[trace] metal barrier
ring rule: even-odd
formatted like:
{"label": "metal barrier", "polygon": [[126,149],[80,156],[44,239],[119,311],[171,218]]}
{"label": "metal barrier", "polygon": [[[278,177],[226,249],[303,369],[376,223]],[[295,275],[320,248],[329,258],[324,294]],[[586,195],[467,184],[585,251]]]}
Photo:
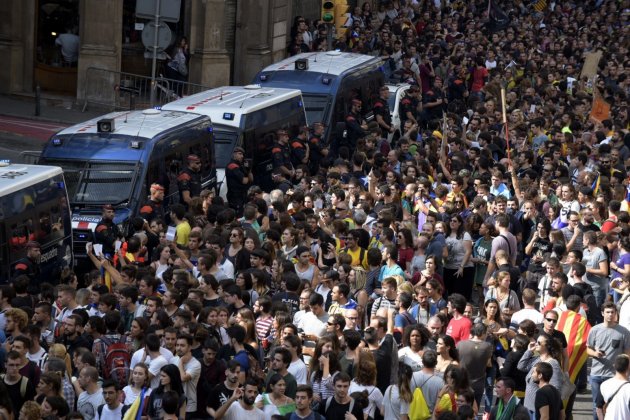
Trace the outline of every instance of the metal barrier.
{"label": "metal barrier", "polygon": [[23,151],[19,153],[18,159],[20,163],[27,164],[36,164],[38,161],[41,154],[41,151]]}
{"label": "metal barrier", "polygon": [[179,81],[162,77],[156,78],[154,86],[150,77],[130,73],[107,70],[94,67],[90,67],[86,71],[83,112],[87,109],[90,104],[114,111],[124,110],[145,109],[151,107],[151,90],[155,89],[155,98],[154,107],[163,105],[174,100],[210,89],[210,87],[192,83]]}

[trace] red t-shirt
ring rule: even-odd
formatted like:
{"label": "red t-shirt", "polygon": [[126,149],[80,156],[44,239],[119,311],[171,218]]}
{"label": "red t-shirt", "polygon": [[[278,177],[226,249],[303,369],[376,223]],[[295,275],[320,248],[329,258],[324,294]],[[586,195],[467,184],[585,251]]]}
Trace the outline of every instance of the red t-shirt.
{"label": "red t-shirt", "polygon": [[485,84],[485,79],[489,74],[488,70],[484,67],[476,67],[473,72],[472,76],[472,80],[471,91],[475,93],[481,91]]}
{"label": "red t-shirt", "polygon": [[411,246],[406,248],[399,248],[398,251],[398,260],[397,262],[399,266],[404,270],[402,271],[406,270],[406,264],[407,262],[411,263],[412,260],[414,255],[414,250]]}
{"label": "red t-shirt", "polygon": [[472,326],[472,322],[469,318],[463,317],[458,320],[454,318],[450,321],[446,330],[446,334],[452,337],[456,344],[464,340],[468,340],[470,337],[470,331]]}
{"label": "red t-shirt", "polygon": [[614,221],[610,219],[607,219],[602,225],[601,230],[603,233],[607,233],[617,227],[617,223]]}

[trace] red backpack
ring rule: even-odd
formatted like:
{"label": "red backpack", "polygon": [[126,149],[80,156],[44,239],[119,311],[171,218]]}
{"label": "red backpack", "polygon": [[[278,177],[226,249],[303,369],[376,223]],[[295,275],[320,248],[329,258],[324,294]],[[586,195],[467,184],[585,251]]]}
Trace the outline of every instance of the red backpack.
{"label": "red backpack", "polygon": [[126,344],[125,343],[125,337],[121,335],[121,341],[117,342],[111,342],[109,339],[101,338],[106,346],[105,357],[105,364],[103,367],[103,379],[113,379],[120,384],[121,389],[128,385],[131,370],[130,367],[131,356]]}

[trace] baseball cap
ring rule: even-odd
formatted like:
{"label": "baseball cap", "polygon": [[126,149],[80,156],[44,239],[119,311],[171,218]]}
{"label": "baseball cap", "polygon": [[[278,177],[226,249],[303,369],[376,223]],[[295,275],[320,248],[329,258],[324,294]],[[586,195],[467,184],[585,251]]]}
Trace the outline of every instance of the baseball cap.
{"label": "baseball cap", "polygon": [[245,152],[243,148],[239,147],[235,147],[233,150],[233,153],[242,153],[244,154]]}

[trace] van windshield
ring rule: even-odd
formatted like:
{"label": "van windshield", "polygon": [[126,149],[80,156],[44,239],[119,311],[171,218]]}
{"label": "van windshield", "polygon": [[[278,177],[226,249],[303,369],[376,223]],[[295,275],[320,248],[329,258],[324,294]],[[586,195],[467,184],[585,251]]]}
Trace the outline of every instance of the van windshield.
{"label": "van windshield", "polygon": [[225,126],[220,126],[214,125],[213,135],[215,144],[216,168],[226,168],[232,157],[232,152],[238,141],[238,132],[233,128]]}
{"label": "van windshield", "polygon": [[95,161],[89,162],[74,160],[47,160],[45,164],[59,166],[63,168],[69,198],[71,205],[86,205],[105,204],[120,205],[129,201],[139,172],[139,164],[132,162],[101,162]]}
{"label": "van windshield", "polygon": [[316,95],[303,93],[303,98],[305,106],[305,110],[308,124],[310,125],[316,122],[324,122],[326,125],[329,112],[330,102],[328,95]]}

